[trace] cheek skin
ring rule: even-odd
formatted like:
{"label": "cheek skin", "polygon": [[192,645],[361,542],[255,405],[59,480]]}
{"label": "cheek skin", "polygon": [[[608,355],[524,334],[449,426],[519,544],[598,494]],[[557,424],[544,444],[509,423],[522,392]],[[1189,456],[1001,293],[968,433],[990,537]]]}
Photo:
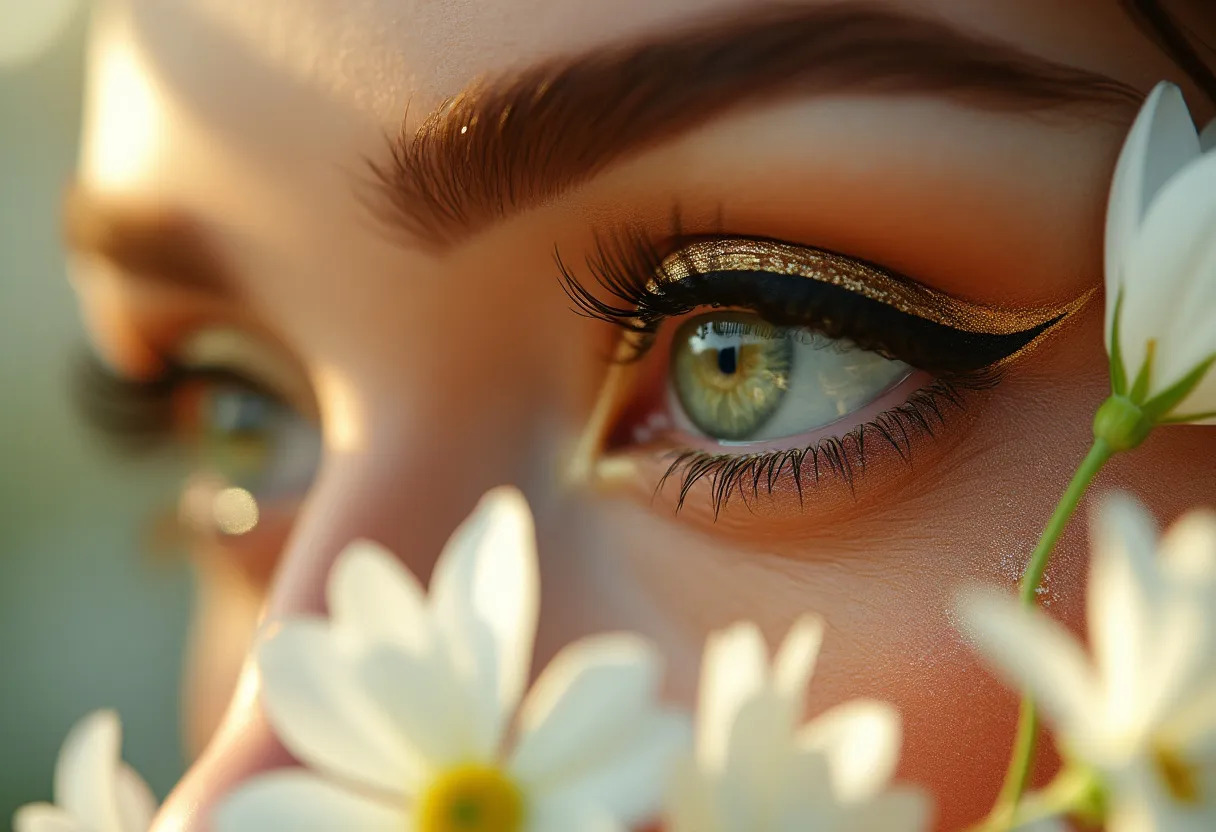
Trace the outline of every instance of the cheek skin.
{"label": "cheek skin", "polygon": [[[1096,305],[1008,375],[966,439],[954,451],[958,459],[926,468],[911,500],[893,494],[891,505],[826,529],[806,527],[797,561],[772,554],[772,548],[737,549],[689,528],[626,499],[613,503],[614,526],[630,536],[617,544],[635,580],[687,636],[686,648],[695,655],[706,632],[743,617],[757,619],[775,642],[799,613],[811,611],[824,615],[829,629],[807,707],[813,713],[856,696],[891,700],[905,716],[905,742],[900,778],[927,786],[936,796],[939,829],[956,829],[979,819],[990,808],[1008,762],[1018,699],[989,674],[956,631],[951,610],[957,593],[967,585],[986,584],[1014,591],[1025,560],[1089,442],[1092,413],[1107,393],[1106,360],[1101,350],[1101,313]],[[1164,522],[1193,505],[1213,502],[1216,488],[1210,465],[1216,438],[1200,428],[1162,429],[1144,448],[1117,460],[1101,475],[1092,495],[1120,487],[1141,496]],[[1057,548],[1046,582],[1048,611],[1076,631],[1083,629],[1084,589],[1088,552],[1085,529],[1089,499]],[[1038,782],[1052,775],[1055,752],[1045,743],[1038,764]],[[682,696],[691,696],[697,678],[691,673],[673,683]]]}
{"label": "cheek skin", "polygon": [[259,618],[264,596],[224,555],[196,559],[194,606],[182,685],[185,742],[188,757],[193,760],[201,753],[215,732],[232,697],[242,665]]}

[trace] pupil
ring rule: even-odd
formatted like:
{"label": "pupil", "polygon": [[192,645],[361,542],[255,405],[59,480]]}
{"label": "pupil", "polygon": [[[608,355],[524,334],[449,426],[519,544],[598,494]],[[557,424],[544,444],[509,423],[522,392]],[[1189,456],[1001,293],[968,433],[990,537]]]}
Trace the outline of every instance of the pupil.
{"label": "pupil", "polygon": [[737,370],[737,350],[734,346],[719,350],[717,357],[719,371],[724,375],[733,375]]}

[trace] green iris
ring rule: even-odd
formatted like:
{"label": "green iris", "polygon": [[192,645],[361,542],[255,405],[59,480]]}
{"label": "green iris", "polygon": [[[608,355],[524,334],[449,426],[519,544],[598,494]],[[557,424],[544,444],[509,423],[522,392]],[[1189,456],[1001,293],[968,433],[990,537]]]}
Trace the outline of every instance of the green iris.
{"label": "green iris", "polygon": [[672,348],[672,376],[676,393],[685,412],[697,428],[712,437],[730,442],[749,439],[773,417],[787,393],[795,346],[788,330],[774,327],[750,314],[719,313],[712,316],[694,319],[684,324],[677,333]]}
{"label": "green iris", "polygon": [[259,485],[272,456],[275,433],[284,419],[284,407],[263,394],[234,387],[212,386],[200,391],[198,405],[199,452],[207,467],[223,475],[232,482],[253,488]]}

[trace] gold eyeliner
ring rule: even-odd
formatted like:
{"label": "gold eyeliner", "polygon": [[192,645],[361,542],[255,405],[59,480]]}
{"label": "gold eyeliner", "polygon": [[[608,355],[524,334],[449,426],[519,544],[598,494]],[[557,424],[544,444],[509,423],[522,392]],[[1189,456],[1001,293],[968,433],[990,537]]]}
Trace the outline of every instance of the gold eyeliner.
{"label": "gold eyeliner", "polygon": [[1081,308],[1093,293],[1093,289],[1067,304],[1022,308],[983,305],[960,300],[940,291],[904,279],[878,267],[824,250],[756,239],[741,238],[711,240],[692,243],[664,259],[658,275],[659,282],[673,282],[714,272],[751,271],[797,276],[836,286],[893,308],[903,313],[964,332],[993,335],[1014,334],[1062,320]]}

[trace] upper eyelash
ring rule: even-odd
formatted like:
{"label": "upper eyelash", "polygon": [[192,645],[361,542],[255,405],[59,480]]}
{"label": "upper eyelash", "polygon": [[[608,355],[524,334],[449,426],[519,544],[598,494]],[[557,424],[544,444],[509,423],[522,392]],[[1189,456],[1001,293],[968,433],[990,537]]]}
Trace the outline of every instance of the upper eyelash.
{"label": "upper eyelash", "polygon": [[71,378],[73,397],[78,411],[86,423],[101,434],[106,440],[124,452],[141,452],[154,449],[172,436],[175,423],[174,396],[184,384],[196,381],[207,381],[246,389],[276,400],[280,397],[255,380],[233,371],[221,368],[203,368],[184,365],[171,359],[165,359],[163,372],[151,379],[133,379],[115,372],[90,352],[79,361]]}
{"label": "upper eyelash", "polygon": [[616,325],[627,333],[619,360],[637,360],[646,354],[664,320],[688,314],[698,308],[744,307],[753,309],[772,325],[809,328],[833,339],[849,340],[856,346],[937,374],[974,372],[995,365],[1023,349],[1065,317],[1065,313],[1023,330],[1000,335],[967,331],[913,315],[840,286],[762,270],[718,272],[699,270],[686,253],[690,239],[676,236],[675,252],[667,257],[650,238],[634,230],[626,230],[598,238],[586,266],[606,298],[586,287],[555,252],[562,286],[580,314]]}
{"label": "upper eyelash", "polygon": [[132,379],[113,371],[92,353],[87,353],[77,363],[70,378],[72,397],[78,413],[87,425],[102,435],[106,441],[126,452],[148,451],[170,434],[173,422],[173,395],[181,380],[171,366],[165,372],[152,379]]}

